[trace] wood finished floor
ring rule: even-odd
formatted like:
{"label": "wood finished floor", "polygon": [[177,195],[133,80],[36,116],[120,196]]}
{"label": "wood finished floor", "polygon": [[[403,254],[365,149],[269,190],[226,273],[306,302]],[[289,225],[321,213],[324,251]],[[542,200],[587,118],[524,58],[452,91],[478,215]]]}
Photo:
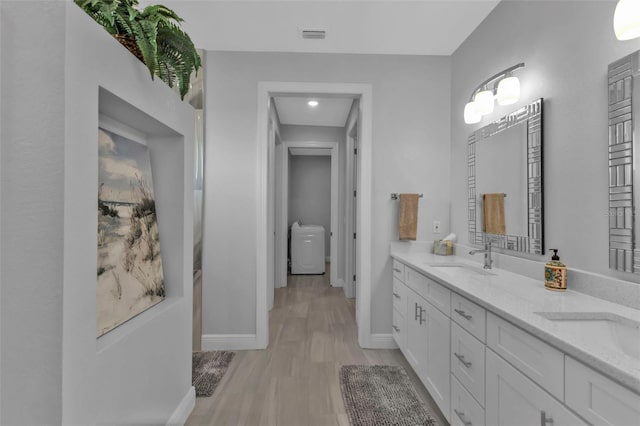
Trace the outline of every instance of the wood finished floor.
{"label": "wood finished floor", "polygon": [[[405,368],[420,398],[433,408],[435,404],[399,350],[363,350],[358,346],[353,299],[346,299],[342,288],[329,287],[327,275],[288,276],[288,287],[276,289],[274,306],[269,316],[270,339],[268,350],[238,351],[227,372],[212,397],[197,398],[196,405],[186,424],[190,426],[202,425],[235,426],[245,425],[312,426],[349,425],[340,390],[338,372],[343,364],[371,364],[401,365]],[[434,409],[441,425],[448,424],[439,411]]]}

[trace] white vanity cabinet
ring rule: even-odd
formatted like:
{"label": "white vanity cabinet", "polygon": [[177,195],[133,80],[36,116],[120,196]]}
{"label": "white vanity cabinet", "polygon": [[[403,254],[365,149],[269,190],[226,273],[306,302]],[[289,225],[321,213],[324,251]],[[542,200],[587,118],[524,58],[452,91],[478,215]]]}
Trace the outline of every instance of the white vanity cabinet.
{"label": "white vanity cabinet", "polygon": [[452,280],[437,281],[411,267],[412,263],[404,264],[394,259],[394,278],[393,282],[394,336],[403,353],[449,422],[458,426],[513,425],[569,426],[580,425],[640,425],[640,395],[581,362],[544,340],[543,335],[529,328],[530,324],[506,319],[510,313],[492,309],[492,301],[476,295],[474,301]]}

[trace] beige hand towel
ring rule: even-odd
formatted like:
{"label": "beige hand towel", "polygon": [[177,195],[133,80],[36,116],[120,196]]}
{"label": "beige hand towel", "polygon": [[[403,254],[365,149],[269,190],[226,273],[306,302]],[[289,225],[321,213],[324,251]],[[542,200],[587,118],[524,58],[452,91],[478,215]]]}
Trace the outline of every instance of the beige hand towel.
{"label": "beige hand towel", "polygon": [[487,193],[483,195],[483,230],[485,233],[506,235],[506,232],[504,202],[504,193]]}
{"label": "beige hand towel", "polygon": [[399,229],[399,240],[416,240],[417,232],[417,219],[419,194],[399,194],[400,202]]}

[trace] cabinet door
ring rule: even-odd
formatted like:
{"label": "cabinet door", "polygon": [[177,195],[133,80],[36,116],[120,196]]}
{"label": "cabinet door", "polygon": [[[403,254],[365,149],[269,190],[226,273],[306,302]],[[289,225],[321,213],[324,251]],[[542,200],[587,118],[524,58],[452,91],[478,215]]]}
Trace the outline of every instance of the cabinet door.
{"label": "cabinet door", "polygon": [[584,425],[585,423],[543,390],[488,348],[486,354],[486,424],[507,426],[520,425],[539,425],[543,426]]}
{"label": "cabinet door", "polygon": [[449,355],[450,341],[450,319],[435,307],[429,303],[425,303],[423,308],[422,315],[426,320],[427,332],[427,355],[424,361],[423,370],[425,386],[433,398],[448,421],[450,416],[450,359]]}
{"label": "cabinet door", "polygon": [[640,425],[640,395],[632,392],[570,357],[565,355],[565,370],[566,378],[565,403],[594,425]]}
{"label": "cabinet door", "polygon": [[427,329],[423,314],[421,322],[420,312],[427,303],[427,302],[412,291],[408,289],[407,294],[407,309],[405,319],[406,326],[405,351],[405,355],[409,363],[413,368],[417,375],[424,381],[422,374],[422,369],[424,361],[427,357]]}

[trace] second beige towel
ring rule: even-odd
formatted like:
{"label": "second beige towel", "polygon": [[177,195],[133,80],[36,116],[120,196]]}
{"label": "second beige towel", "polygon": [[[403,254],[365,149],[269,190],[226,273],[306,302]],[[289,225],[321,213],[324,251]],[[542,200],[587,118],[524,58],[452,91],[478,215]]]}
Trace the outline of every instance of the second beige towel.
{"label": "second beige towel", "polygon": [[506,235],[505,213],[504,206],[504,193],[487,193],[483,195],[483,230],[485,233]]}
{"label": "second beige towel", "polygon": [[419,194],[399,194],[400,204],[399,227],[399,240],[416,240],[417,234],[417,219]]}

